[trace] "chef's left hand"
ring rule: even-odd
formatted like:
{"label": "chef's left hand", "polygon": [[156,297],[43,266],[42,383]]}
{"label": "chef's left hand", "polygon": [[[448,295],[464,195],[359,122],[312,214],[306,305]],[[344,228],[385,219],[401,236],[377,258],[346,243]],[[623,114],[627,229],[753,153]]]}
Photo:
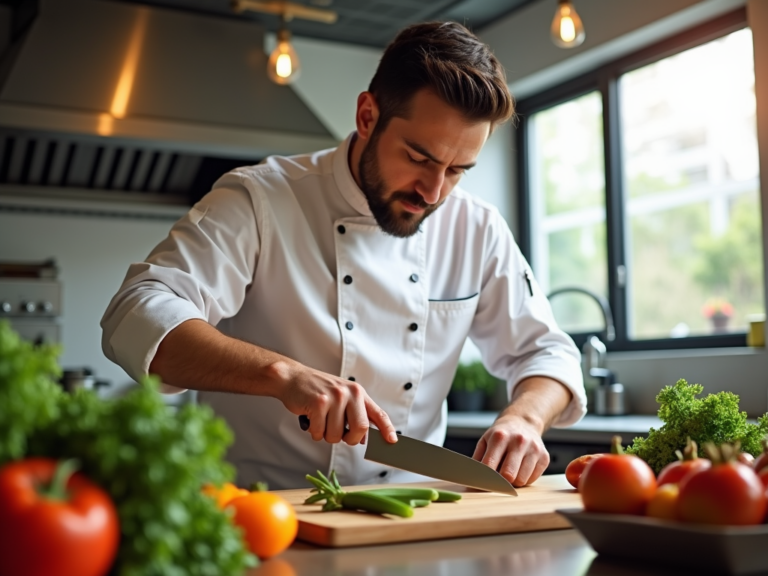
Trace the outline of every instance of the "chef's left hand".
{"label": "chef's left hand", "polygon": [[549,465],[550,458],[541,438],[541,432],[531,423],[518,415],[501,415],[496,421],[483,435],[477,445],[473,458],[496,470],[506,479],[516,487],[521,487],[532,483],[539,478]]}
{"label": "chef's left hand", "polygon": [[515,386],[511,403],[499,416],[478,442],[473,458],[496,470],[516,487],[521,487],[532,483],[538,479],[549,465],[550,459],[541,437],[544,432],[559,416],[568,405],[572,397],[571,392],[561,383],[550,378],[534,376],[524,379]]}

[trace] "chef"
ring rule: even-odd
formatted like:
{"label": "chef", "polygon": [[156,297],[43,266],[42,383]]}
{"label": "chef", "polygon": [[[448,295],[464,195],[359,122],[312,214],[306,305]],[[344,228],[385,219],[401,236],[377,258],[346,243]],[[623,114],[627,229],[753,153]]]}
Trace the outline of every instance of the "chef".
{"label": "chef", "polygon": [[[549,426],[569,426],[585,414],[585,398],[577,348],[556,325],[547,301],[498,210],[456,186],[464,173],[472,168],[491,131],[514,114],[502,67],[488,48],[463,26],[455,23],[425,23],[405,28],[387,48],[368,90],[357,97],[356,130],[336,148],[293,157],[270,157],[258,165],[236,169],[220,178],[209,193],[178,222],[144,262],[133,264],[102,319],[104,353],[136,379],[150,372],[161,376],[166,392],[194,389],[234,430],[235,439],[227,457],[237,468],[239,485],[265,480],[273,489],[303,487],[307,472],[336,470],[342,484],[415,481],[423,478],[364,460],[364,437],[371,424],[391,443],[400,433],[442,446],[446,431],[446,398],[467,336],[478,346],[488,371],[506,381],[510,402],[479,441],[474,457],[497,470],[517,487],[539,478],[550,460],[540,437]],[[309,431],[300,430],[297,415],[309,416]]]}

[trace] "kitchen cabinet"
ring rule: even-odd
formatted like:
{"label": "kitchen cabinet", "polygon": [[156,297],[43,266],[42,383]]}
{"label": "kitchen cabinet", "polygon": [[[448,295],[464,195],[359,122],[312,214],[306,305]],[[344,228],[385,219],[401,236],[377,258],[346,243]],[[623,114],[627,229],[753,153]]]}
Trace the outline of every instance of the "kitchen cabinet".
{"label": "kitchen cabinet", "polygon": [[[579,422],[568,428],[553,428],[544,433],[543,439],[550,454],[550,465],[545,473],[550,474],[564,473],[566,467],[571,460],[584,454],[609,452],[611,438],[617,434],[622,437],[624,445],[630,444],[635,437],[647,435],[651,427],[658,428],[663,424],[659,418],[652,415],[598,416],[588,414]],[[491,426],[497,415],[493,412],[457,413],[449,413],[445,447],[471,457],[480,437]]]}

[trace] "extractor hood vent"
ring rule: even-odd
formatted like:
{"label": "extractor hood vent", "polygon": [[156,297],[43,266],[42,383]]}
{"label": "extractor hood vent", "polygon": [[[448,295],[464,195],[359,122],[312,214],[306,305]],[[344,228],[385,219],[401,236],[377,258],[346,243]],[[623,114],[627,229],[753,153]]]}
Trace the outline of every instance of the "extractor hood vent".
{"label": "extractor hood vent", "polygon": [[235,167],[257,163],[259,158],[242,159],[178,152],[146,145],[138,146],[131,143],[105,139],[90,140],[0,129],[0,186],[12,186],[18,195],[34,188],[37,196],[44,187],[52,197],[66,197],[73,189],[92,192],[91,196],[107,200],[133,200],[150,199],[170,204],[192,204],[208,191],[215,180],[222,174]]}
{"label": "extractor hood vent", "polygon": [[194,202],[217,176],[234,166],[253,163],[272,153],[302,153],[337,145],[332,135],[290,87],[277,86],[267,79],[262,29],[255,23],[102,0],[40,0],[38,15],[23,37],[6,54],[2,68],[7,71],[0,92],[0,184],[79,188],[184,197]]}

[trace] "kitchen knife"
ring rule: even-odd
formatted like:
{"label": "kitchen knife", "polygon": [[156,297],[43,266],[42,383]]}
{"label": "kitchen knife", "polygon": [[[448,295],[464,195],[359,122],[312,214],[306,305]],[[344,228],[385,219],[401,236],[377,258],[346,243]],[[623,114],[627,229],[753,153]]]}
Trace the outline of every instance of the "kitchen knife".
{"label": "kitchen knife", "polygon": [[[385,440],[378,429],[370,427],[366,446],[365,459],[396,468],[441,480],[482,490],[517,495],[515,488],[502,476],[496,471],[482,463],[466,456],[438,446],[406,436],[398,435],[398,443],[392,444]],[[302,430],[307,430],[309,426],[309,418],[301,415],[299,419]]]}

